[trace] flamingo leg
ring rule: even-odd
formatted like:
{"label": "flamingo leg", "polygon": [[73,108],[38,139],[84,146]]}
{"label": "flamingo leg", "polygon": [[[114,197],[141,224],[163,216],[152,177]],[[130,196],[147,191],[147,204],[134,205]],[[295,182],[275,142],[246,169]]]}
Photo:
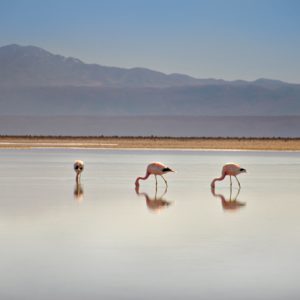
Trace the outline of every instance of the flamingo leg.
{"label": "flamingo leg", "polygon": [[239,181],[235,175],[235,177],[238,183],[240,189],[241,186]]}
{"label": "flamingo leg", "polygon": [[236,201],[238,196],[239,196],[239,195],[241,188],[239,187],[238,191],[234,199],[234,201]]}
{"label": "flamingo leg", "polygon": [[230,175],[230,185],[232,188],[232,179]]}
{"label": "flamingo leg", "polygon": [[162,174],[161,176],[163,179],[166,185],[167,188],[168,186],[167,181],[163,176]]}
{"label": "flamingo leg", "polygon": [[230,186],[230,196],[229,201],[233,200],[232,199],[232,186]]}
{"label": "flamingo leg", "polygon": [[160,198],[161,198],[167,193],[168,187],[166,185],[164,193],[162,194]]}
{"label": "flamingo leg", "polygon": [[157,188],[157,175],[155,175],[156,186]]}

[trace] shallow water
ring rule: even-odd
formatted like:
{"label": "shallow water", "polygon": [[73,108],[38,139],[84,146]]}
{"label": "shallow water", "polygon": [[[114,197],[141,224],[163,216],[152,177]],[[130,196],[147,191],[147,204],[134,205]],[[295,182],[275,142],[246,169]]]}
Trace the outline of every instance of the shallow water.
{"label": "shallow water", "polygon": [[[300,204],[300,153],[195,151],[70,150],[0,150],[1,175],[0,224],[1,252],[0,259],[0,299],[73,299],[285,299],[300,299],[300,287],[298,283],[300,272],[299,254]],[[136,176],[144,175],[146,163],[159,160],[176,169],[178,173],[166,175],[170,187],[164,195],[164,182],[159,179],[159,187],[155,198],[154,177],[141,184],[138,195],[133,187]],[[229,179],[218,184],[213,195],[210,189],[210,180],[220,174],[221,165],[229,160],[240,163],[249,173],[238,176],[243,187],[239,192],[235,181],[230,201]],[[75,188],[75,174],[72,167],[74,159],[85,160],[85,170],[82,176],[82,187]]]}

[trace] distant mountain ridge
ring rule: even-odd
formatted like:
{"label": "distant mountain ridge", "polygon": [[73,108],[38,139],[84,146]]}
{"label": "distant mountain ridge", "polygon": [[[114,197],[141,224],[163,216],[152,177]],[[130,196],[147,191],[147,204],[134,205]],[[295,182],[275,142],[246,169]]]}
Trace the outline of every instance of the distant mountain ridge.
{"label": "distant mountain ridge", "polygon": [[96,64],[87,64],[76,58],[57,55],[51,53],[41,48],[33,46],[22,46],[14,44],[0,47],[0,85],[11,86],[78,86],[119,87],[162,87],[194,86],[215,85],[243,85],[251,83],[258,86],[271,87],[288,84],[278,80],[261,79],[251,82],[241,80],[233,81],[227,81],[220,79],[199,79],[183,74],[164,74],[164,73],[144,68],[133,68],[129,69],[114,67],[103,66]]}
{"label": "distant mountain ridge", "polygon": [[33,46],[21,46],[13,44],[8,46],[0,47],[0,84],[3,85],[38,86],[93,86],[116,87],[164,87],[199,84],[199,80],[186,75],[176,74],[167,75],[163,73],[143,68],[135,68],[129,69],[103,66],[95,64],[86,64],[78,59],[59,55],[55,55],[43,49]]}
{"label": "distant mountain ridge", "polygon": [[261,78],[251,82],[241,80],[227,81],[220,79],[198,79],[187,75],[177,74],[167,74],[143,68],[136,68],[128,69],[87,64],[78,59],[54,54],[34,46],[28,46],[8,45],[0,48],[0,116],[125,116],[300,116],[300,85],[280,81]]}

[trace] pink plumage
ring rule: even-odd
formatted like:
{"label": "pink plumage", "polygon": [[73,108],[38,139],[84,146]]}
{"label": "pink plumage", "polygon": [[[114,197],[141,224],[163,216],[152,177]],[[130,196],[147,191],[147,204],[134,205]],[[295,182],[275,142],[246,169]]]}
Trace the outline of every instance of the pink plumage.
{"label": "pink plumage", "polygon": [[240,183],[236,176],[241,173],[246,173],[246,170],[239,165],[234,163],[228,163],[224,165],[222,169],[222,173],[220,177],[218,178],[213,179],[213,180],[211,183],[211,187],[214,188],[215,186],[215,182],[218,181],[222,181],[226,176],[230,176],[230,185],[232,185],[231,175],[232,177],[233,175],[236,179],[240,187]]}
{"label": "pink plumage", "polygon": [[146,180],[150,175],[154,175],[156,180],[156,186],[157,184],[157,175],[161,176],[165,182],[166,186],[168,186],[167,183],[166,179],[162,176],[165,174],[171,172],[175,172],[175,171],[163,164],[159,162],[155,162],[151,163],[147,166],[146,173],[144,177],[138,177],[135,182],[135,186],[139,186],[139,180]]}

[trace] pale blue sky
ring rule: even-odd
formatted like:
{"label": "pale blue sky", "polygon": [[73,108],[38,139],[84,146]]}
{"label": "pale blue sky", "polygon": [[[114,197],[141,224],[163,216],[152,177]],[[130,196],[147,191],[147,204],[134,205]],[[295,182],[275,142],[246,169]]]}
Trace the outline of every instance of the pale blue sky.
{"label": "pale blue sky", "polygon": [[55,53],[78,58],[86,62],[123,67],[145,67],[167,73],[184,73],[200,78],[221,78],[229,80],[239,79],[252,80],[262,77],[300,83],[300,1],[295,0],[96,0],[0,0],[0,46],[13,43],[38,46]]}

